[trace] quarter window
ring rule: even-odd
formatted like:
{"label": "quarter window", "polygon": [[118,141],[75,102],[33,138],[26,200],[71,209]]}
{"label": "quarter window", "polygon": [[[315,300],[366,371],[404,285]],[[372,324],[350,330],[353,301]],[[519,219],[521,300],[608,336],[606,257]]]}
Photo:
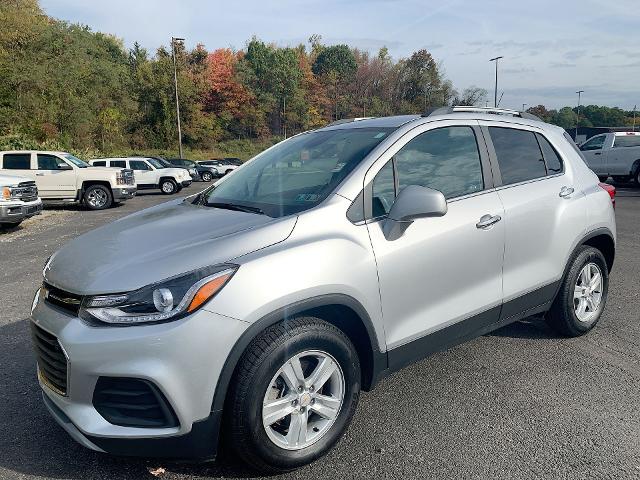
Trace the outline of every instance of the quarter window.
{"label": "quarter window", "polygon": [[106,165],[106,161],[94,161],[93,164],[93,166],[101,167],[105,167]]}
{"label": "quarter window", "polygon": [[383,216],[389,213],[389,211],[395,199],[395,188],[393,166],[393,162],[389,161],[378,173],[374,179],[372,186],[372,217],[375,218]]}
{"label": "quarter window", "polygon": [[475,135],[471,127],[463,126],[454,126],[435,129],[426,132],[409,141],[394,157],[396,164],[399,191],[409,185],[420,185],[441,191],[447,199],[474,193],[483,190],[484,186],[480,156]]}
{"label": "quarter window", "polygon": [[110,160],[110,167],[125,168],[126,168],[126,161],[116,160],[117,161],[112,160],[111,162]]}
{"label": "quarter window", "polygon": [[534,133],[530,131],[499,127],[489,127],[490,135],[494,146],[502,178],[503,185],[507,185],[534,179],[545,177],[547,173],[543,156]]}
{"label": "quarter window", "polygon": [[537,138],[545,160],[548,173],[550,175],[561,173],[563,169],[562,161],[556,151],[545,137],[541,135],[536,133]]}
{"label": "quarter window", "polygon": [[3,159],[3,169],[24,170],[28,170],[32,167],[30,166],[31,158],[31,154],[4,154]]}

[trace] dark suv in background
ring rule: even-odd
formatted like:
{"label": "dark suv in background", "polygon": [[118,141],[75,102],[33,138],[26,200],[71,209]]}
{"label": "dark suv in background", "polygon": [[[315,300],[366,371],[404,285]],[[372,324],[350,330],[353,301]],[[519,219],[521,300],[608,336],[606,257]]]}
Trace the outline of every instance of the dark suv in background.
{"label": "dark suv in background", "polygon": [[186,168],[191,175],[194,181],[199,181],[210,182],[218,172],[214,169],[201,165],[191,160],[177,158],[165,159],[165,161],[172,165],[170,166]]}

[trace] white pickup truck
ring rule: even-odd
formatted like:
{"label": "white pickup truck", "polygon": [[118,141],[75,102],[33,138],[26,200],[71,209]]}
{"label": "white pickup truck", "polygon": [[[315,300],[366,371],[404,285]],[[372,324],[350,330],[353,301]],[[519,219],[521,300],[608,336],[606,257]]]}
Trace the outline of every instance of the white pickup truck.
{"label": "white pickup truck", "polygon": [[136,195],[137,188],[132,170],[93,167],[82,160],[66,152],[44,151],[1,151],[0,156],[0,173],[10,175],[17,175],[30,178],[36,182],[40,197],[43,201],[66,202],[78,202],[92,210],[100,210],[108,208],[115,202],[122,202]]}
{"label": "white pickup truck", "polygon": [[0,174],[0,228],[5,227],[11,228],[18,225],[24,220],[40,213],[42,209],[42,202],[38,196],[38,190],[34,181],[29,178],[17,176],[12,176]]}
{"label": "white pickup truck", "polygon": [[613,132],[596,135],[590,138],[579,146],[585,158],[588,166],[604,181],[611,175],[615,181],[623,182],[632,179],[640,186],[640,132]]}

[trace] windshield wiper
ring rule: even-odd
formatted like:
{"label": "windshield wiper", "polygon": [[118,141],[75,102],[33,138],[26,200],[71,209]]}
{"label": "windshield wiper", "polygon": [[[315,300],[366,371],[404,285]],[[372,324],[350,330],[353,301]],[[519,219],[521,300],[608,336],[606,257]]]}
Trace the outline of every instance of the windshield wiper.
{"label": "windshield wiper", "polygon": [[212,202],[210,203],[206,203],[206,205],[211,207],[232,210],[258,214],[265,215],[265,213],[261,208],[255,207],[224,202]]}

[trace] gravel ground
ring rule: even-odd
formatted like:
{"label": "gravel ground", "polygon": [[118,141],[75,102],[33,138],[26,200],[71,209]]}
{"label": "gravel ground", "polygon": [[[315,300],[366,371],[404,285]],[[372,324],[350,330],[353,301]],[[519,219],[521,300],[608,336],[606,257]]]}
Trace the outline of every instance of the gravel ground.
{"label": "gravel ground", "polygon": [[[353,424],[337,447],[322,461],[281,478],[497,478],[520,479],[543,478],[640,478],[640,254],[640,190],[621,188],[618,199],[618,253],[612,275],[607,309],[595,331],[579,339],[558,338],[537,319],[520,322],[422,361],[384,380],[373,392],[363,395]],[[41,269],[47,257],[71,238],[123,215],[167,200],[164,196],[145,192],[137,198],[108,211],[90,212],[74,207],[48,209],[16,229],[0,235],[0,478],[101,479],[154,478],[152,472],[166,479],[253,477],[251,472],[229,461],[203,465],[174,464],[162,461],[118,458],[92,452],[76,444],[48,415],[41,401],[29,336],[27,320],[31,298],[41,279]],[[181,194],[195,193],[202,185],[195,184]]]}

